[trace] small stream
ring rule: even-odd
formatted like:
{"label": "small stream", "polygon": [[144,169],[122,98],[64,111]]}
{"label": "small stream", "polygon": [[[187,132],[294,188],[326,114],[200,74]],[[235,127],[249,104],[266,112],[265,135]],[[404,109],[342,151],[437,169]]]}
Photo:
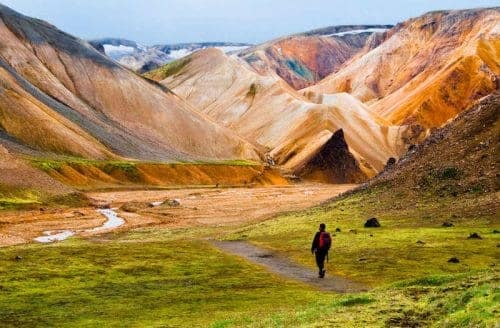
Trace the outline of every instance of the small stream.
{"label": "small stream", "polygon": [[119,217],[115,210],[116,209],[100,209],[96,211],[105,216],[107,219],[102,225],[94,228],[83,230],[79,230],[75,231],[69,230],[44,231],[40,237],[34,238],[34,242],[35,241],[42,243],[51,243],[57,241],[62,241],[74,235],[78,232],[97,232],[116,228],[125,224],[125,220]]}

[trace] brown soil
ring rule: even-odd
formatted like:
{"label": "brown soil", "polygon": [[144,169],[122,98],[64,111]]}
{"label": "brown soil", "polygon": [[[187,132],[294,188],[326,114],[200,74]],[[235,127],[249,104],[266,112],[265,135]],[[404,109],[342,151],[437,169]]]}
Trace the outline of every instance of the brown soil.
{"label": "brown soil", "polygon": [[[115,208],[130,202],[142,202],[146,203],[163,201],[167,199],[176,199],[180,200],[180,206],[172,207],[165,205],[153,207],[136,206],[137,211],[133,212],[117,211],[119,216],[127,222],[118,229],[122,231],[145,226],[160,226],[166,228],[231,225],[253,222],[267,218],[280,212],[304,209],[322,202],[348,190],[352,189],[355,185],[300,184],[291,186],[250,188],[201,188],[170,190],[144,190],[101,192],[86,193],[95,205],[108,205]],[[74,230],[87,229],[102,225],[107,219],[95,211],[93,207],[79,209],[59,209],[4,212],[0,213],[0,246],[5,246],[30,242],[44,231],[65,229]]]}

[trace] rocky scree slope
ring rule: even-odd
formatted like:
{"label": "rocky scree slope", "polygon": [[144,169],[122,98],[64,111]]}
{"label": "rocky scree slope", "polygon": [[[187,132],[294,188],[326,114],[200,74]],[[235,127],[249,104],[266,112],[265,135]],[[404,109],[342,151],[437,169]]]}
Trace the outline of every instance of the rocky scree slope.
{"label": "rocky scree slope", "polygon": [[[407,153],[394,165],[387,168],[378,176],[365,186],[369,190],[390,188],[390,195],[396,195],[400,199],[409,199],[413,201],[428,197],[442,199],[461,199],[468,204],[466,211],[469,215],[478,216],[483,214],[494,215],[498,209],[498,192],[500,188],[500,177],[498,173],[498,159],[500,140],[500,93],[496,92],[479,101],[448,124],[441,128],[436,130],[421,144],[411,147]],[[468,202],[463,199],[474,199]]]}

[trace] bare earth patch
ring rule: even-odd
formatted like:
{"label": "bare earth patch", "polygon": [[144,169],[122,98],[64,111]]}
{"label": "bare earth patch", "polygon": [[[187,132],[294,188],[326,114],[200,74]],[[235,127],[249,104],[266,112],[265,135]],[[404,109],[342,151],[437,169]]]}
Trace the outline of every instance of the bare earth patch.
{"label": "bare earth patch", "polygon": [[[300,184],[290,186],[247,188],[208,188],[165,190],[148,190],[93,192],[86,194],[97,204],[103,204],[115,208],[119,208],[131,202],[137,210],[129,211],[117,210],[119,216],[125,220],[125,224],[117,229],[124,230],[147,226],[177,227],[234,225],[259,221],[281,212],[300,210],[313,206],[348,190],[352,189],[355,185]],[[0,246],[5,246],[32,242],[34,238],[41,236],[44,231],[71,230],[87,230],[100,226],[106,221],[106,217],[96,212],[94,207],[80,209],[54,209],[43,211],[28,211],[4,212],[0,214]],[[180,202],[179,206],[158,205],[168,199]],[[93,232],[80,233],[85,236],[109,232],[110,228]],[[138,203],[146,203],[148,206],[137,206]]]}

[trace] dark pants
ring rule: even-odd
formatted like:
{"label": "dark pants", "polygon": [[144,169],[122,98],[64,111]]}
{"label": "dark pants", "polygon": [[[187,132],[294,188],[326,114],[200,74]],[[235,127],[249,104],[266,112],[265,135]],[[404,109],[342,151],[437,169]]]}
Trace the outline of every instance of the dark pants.
{"label": "dark pants", "polygon": [[327,255],[328,252],[327,251],[317,250],[315,253],[316,263],[319,269],[319,272],[322,273],[324,266],[325,259]]}

